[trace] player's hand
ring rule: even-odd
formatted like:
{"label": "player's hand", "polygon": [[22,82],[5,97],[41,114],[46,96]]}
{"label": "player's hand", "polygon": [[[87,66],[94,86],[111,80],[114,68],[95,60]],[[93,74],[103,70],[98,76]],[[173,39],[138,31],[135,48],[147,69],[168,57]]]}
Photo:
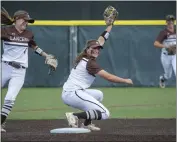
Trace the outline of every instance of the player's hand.
{"label": "player's hand", "polygon": [[125,79],[125,83],[133,85],[133,81],[130,79]]}

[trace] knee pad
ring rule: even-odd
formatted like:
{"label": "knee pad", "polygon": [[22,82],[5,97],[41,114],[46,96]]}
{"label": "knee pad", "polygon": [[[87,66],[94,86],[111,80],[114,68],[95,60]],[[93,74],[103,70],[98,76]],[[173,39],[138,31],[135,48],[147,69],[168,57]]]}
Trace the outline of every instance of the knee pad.
{"label": "knee pad", "polygon": [[103,92],[99,90],[96,90],[97,94],[96,92],[96,99],[100,102],[102,102],[103,98]]}
{"label": "knee pad", "polygon": [[103,98],[103,92],[101,91],[99,91],[99,102],[102,102]]}

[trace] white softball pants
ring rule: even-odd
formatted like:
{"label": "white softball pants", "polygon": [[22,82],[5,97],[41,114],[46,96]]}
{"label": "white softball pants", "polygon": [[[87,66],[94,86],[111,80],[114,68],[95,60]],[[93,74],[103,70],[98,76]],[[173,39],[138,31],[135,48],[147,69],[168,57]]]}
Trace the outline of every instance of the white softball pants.
{"label": "white softball pants", "polygon": [[176,77],[176,55],[167,55],[162,52],[161,55],[161,62],[164,69],[164,77],[167,79],[171,78],[172,74],[172,69],[174,72]]}
{"label": "white softball pants", "polygon": [[101,102],[103,99],[103,93],[99,90],[91,89],[87,89],[85,90],[81,90],[73,91],[69,92],[65,91],[62,92],[62,99],[65,104],[74,108],[82,110],[82,111],[97,110],[101,111],[102,115],[102,119],[108,119],[110,115],[110,112],[108,110]]}
{"label": "white softball pants", "polygon": [[5,84],[9,82],[8,86],[8,90],[6,95],[4,101],[8,100],[11,101],[15,101],[16,98],[24,83],[25,76],[26,72],[26,69],[20,68],[22,69],[17,69],[3,62],[2,63],[2,76],[1,87],[2,89],[5,85]]}

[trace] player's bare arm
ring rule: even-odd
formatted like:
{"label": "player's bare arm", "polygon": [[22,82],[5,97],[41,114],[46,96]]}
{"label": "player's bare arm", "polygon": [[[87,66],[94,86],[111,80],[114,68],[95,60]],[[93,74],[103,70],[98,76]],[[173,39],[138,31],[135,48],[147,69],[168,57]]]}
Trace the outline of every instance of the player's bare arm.
{"label": "player's bare arm", "polygon": [[[160,49],[164,48],[169,52],[173,52],[173,51],[176,47],[176,45],[167,45],[162,43],[162,42],[165,37],[165,36],[161,31],[159,35],[157,38],[157,40],[155,40],[154,45],[156,48],[162,48]],[[161,39],[162,39],[162,40],[161,41]]]}
{"label": "player's bare arm", "polygon": [[[120,83],[134,84],[133,83],[131,79],[127,79],[121,78],[112,74],[109,73],[99,67],[96,62],[92,61],[90,67],[90,61],[88,64],[87,68],[90,74],[97,74],[103,78],[111,82]],[[99,42],[100,46],[103,46],[106,41],[108,38],[113,26],[115,20],[118,14],[118,12],[112,7],[110,6],[105,10],[103,15],[104,15],[105,22],[107,26],[107,28],[105,30],[100,36],[97,41]],[[89,48],[91,49],[87,49],[87,51],[92,50],[88,53],[91,53],[91,56],[96,57],[98,56],[93,55],[94,52],[97,53],[95,50],[97,50],[98,49]],[[110,14],[110,10],[111,12],[113,14]]]}
{"label": "player's bare arm", "polygon": [[176,52],[176,44],[168,45],[170,44],[163,44],[164,39],[166,39],[167,35],[165,31],[161,31],[156,39],[154,43],[154,46],[157,48],[162,48],[160,49],[164,48],[169,52]]}
{"label": "player's bare arm", "polygon": [[165,46],[161,43],[159,41],[155,41],[154,44],[155,47],[158,48],[165,48]]}
{"label": "player's bare arm", "polygon": [[[117,17],[118,13],[114,8],[110,7],[108,7],[105,11],[103,15],[104,15],[104,17],[107,27],[105,31],[104,31],[98,39],[100,45],[103,46],[104,44],[108,38],[113,26],[114,20],[115,22],[115,17]],[[97,74],[103,78],[111,82],[120,83],[122,83],[133,84],[133,83],[131,79],[127,79],[121,78],[112,74],[109,73],[102,69],[103,70],[100,70]],[[111,16],[109,14],[110,9],[113,9],[111,10],[116,12],[113,12],[112,19]]]}
{"label": "player's bare arm", "polygon": [[164,45],[158,41],[155,41],[154,44],[155,47],[158,48],[167,48],[165,49],[169,52],[173,51],[176,47],[176,45],[168,45],[170,46]]}
{"label": "player's bare arm", "polygon": [[113,25],[111,25],[106,28],[106,29],[98,39],[100,45],[103,46],[108,37],[110,32],[111,32],[112,26]]}
{"label": "player's bare arm", "polygon": [[45,63],[49,65],[50,69],[54,70],[55,71],[58,65],[58,61],[54,55],[50,54],[48,54],[42,50],[39,46],[35,45],[31,46],[35,52],[35,53],[39,54],[39,55],[44,57],[46,59],[45,62]]}
{"label": "player's bare arm", "polygon": [[108,6],[105,10],[103,14],[105,22],[107,26],[107,27],[103,33],[102,33],[98,39],[99,44],[100,44],[102,47],[108,38],[111,31],[113,25],[118,15],[118,14],[117,10],[113,7],[112,6]]}
{"label": "player's bare arm", "polygon": [[130,79],[125,79],[114,75],[109,73],[104,70],[100,70],[97,74],[101,77],[111,82],[118,83],[122,83],[133,84],[132,80]]}
{"label": "player's bare arm", "polygon": [[90,59],[87,64],[86,70],[87,68],[88,73],[95,76],[96,75],[98,75],[106,80],[110,81],[111,82],[118,83],[122,83],[133,84],[132,80],[130,79],[125,79],[117,76],[110,73],[109,73],[100,67],[97,63],[95,59]]}
{"label": "player's bare arm", "polygon": [[37,54],[44,57],[46,59],[45,62],[45,63],[49,65],[49,66],[52,70],[56,70],[56,69],[58,65],[58,61],[54,55],[46,53],[47,52],[43,51],[44,50],[40,48],[33,39],[32,37],[32,40],[28,42],[29,47],[31,47],[35,52]]}
{"label": "player's bare arm", "polygon": [[31,45],[32,49],[40,55],[46,58],[48,55],[47,53],[43,51],[40,47],[36,45],[32,45],[32,47]]}

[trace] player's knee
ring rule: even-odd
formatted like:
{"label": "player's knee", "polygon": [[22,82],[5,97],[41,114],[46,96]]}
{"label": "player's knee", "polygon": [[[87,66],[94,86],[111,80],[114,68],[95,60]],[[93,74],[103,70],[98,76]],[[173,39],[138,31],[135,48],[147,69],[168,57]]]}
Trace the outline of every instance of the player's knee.
{"label": "player's knee", "polygon": [[108,119],[110,117],[110,113],[108,109],[106,112],[106,119]]}
{"label": "player's knee", "polygon": [[99,95],[99,100],[98,100],[100,103],[103,99],[103,92],[99,90],[98,89]]}
{"label": "player's knee", "polygon": [[110,117],[110,113],[109,110],[107,110],[103,113],[102,112],[102,117],[103,121],[104,119],[108,119]]}

